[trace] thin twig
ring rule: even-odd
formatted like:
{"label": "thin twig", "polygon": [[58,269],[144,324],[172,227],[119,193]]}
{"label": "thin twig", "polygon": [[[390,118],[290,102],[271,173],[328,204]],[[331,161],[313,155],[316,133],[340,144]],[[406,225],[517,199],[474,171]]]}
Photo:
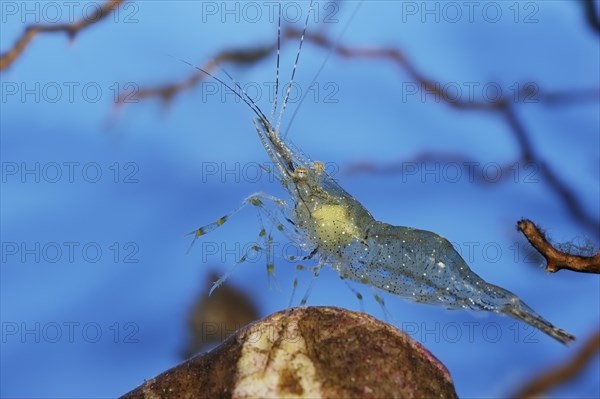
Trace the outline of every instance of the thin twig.
{"label": "thin twig", "polygon": [[586,20],[589,26],[597,32],[595,33],[600,33],[600,19],[598,15],[597,0],[584,0],[582,3],[584,9]]}
{"label": "thin twig", "polygon": [[[117,104],[122,105],[133,99],[145,99],[157,97],[168,103],[176,94],[194,87],[207,77],[205,73],[199,70],[195,70],[190,76],[181,81],[160,86],[143,88],[133,93],[126,93],[122,94],[118,97]],[[276,46],[270,45],[266,46],[261,46],[251,49],[226,50],[219,53],[201,67],[204,71],[213,72],[215,68],[224,63],[245,64],[252,64],[266,57],[276,49]]]}
{"label": "thin twig", "polygon": [[[333,48],[333,52],[345,58],[368,58],[392,61],[408,73],[411,78],[420,84],[422,89],[436,95],[446,103],[458,109],[503,111],[508,105],[509,99],[501,98],[495,101],[465,101],[456,99],[449,96],[448,92],[442,89],[443,85],[422,75],[402,53],[398,48],[356,48],[333,43],[333,40],[321,33],[311,33],[307,32],[304,39],[327,49]],[[539,103],[559,104],[596,101],[600,100],[600,95],[597,89],[566,90],[557,92],[544,92],[538,89],[536,93],[532,94],[532,88],[524,84],[516,97],[525,99],[534,97]],[[211,68],[223,63],[244,64],[252,64],[270,55],[276,48],[277,42],[267,45],[259,46],[250,50],[246,48],[223,51],[214,56],[203,68],[211,73]],[[199,72],[195,72],[190,76],[178,82],[157,87],[144,88],[137,93],[136,98],[142,98],[161,97],[166,100],[170,100],[177,92],[192,88],[202,80],[203,74]],[[302,32],[296,29],[289,27],[283,30],[282,39],[283,43],[299,38]]]}
{"label": "thin twig", "polygon": [[534,248],[536,248],[547,261],[546,270],[550,272],[556,272],[562,269],[566,269],[578,272],[589,273],[600,273],[600,250],[593,256],[584,256],[567,253],[557,249],[550,243],[543,232],[531,221],[527,219],[523,219],[517,223],[518,230],[522,232]]}
{"label": "thin twig", "polygon": [[126,0],[109,0],[103,6],[98,9],[96,14],[90,18],[84,18],[71,24],[47,24],[43,25],[37,24],[28,26],[17,40],[14,47],[0,55],[0,70],[5,70],[21,55],[33,38],[39,34],[46,33],[65,32],[72,40],[78,32],[108,16],[111,12],[122,4]]}
{"label": "thin twig", "polygon": [[600,331],[597,331],[571,359],[549,370],[534,378],[530,381],[515,394],[510,396],[519,399],[525,399],[542,397],[548,391],[571,380],[578,375],[600,350]]}

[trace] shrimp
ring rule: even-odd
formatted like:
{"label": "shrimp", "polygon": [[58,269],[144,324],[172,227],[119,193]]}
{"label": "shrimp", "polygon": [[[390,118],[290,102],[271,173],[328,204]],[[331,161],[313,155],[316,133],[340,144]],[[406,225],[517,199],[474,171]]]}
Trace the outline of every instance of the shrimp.
{"label": "shrimp", "polygon": [[[276,127],[271,122],[234,80],[234,85],[240,92],[208,72],[196,67],[238,95],[257,116],[254,122],[256,131],[263,147],[275,167],[275,173],[290,197],[288,201],[261,193],[253,194],[236,210],[212,223],[191,232],[194,237],[192,244],[201,236],[221,226],[235,213],[248,204],[253,205],[277,223],[278,228],[310,255],[303,259],[315,258],[318,264],[313,270],[316,278],[322,265],[330,266],[344,279],[349,279],[421,303],[442,305],[450,309],[474,309],[503,314],[527,323],[566,345],[576,337],[554,326],[534,311],[513,293],[498,286],[488,283],[471,270],[465,261],[448,240],[433,232],[402,226],[395,226],[376,220],[364,206],[341,187],[325,169],[323,162],[312,160],[280,134],[279,127],[288,99],[308,22],[307,15],[290,81]],[[267,272],[273,274],[272,256],[268,256]],[[213,289],[222,284],[230,273],[215,282]],[[276,94],[271,117],[276,109]],[[264,226],[259,236],[266,237]],[[279,44],[276,61],[279,66]],[[280,36],[281,16],[278,28]]]}

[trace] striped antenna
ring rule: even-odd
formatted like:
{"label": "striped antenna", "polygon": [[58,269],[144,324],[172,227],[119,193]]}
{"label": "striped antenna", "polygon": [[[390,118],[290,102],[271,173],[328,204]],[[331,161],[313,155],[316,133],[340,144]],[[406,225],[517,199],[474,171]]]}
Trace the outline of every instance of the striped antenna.
{"label": "striped antenna", "polygon": [[278,30],[277,43],[276,71],[275,94],[271,115],[271,120],[273,120],[276,111],[279,92],[278,94],[279,83],[280,63],[281,34],[281,5],[279,2]]}
{"label": "striped antenna", "polygon": [[235,90],[221,79],[217,77],[211,73],[202,68],[195,65],[185,60],[179,58],[173,57],[180,61],[202,72],[208,76],[212,78],[235,94],[239,98],[247,104],[250,108],[266,126],[271,126],[269,121],[262,111],[258,106],[232,77],[229,73],[222,68],[220,68],[233,82],[235,86],[240,90],[242,94],[241,94]]}
{"label": "striped antenna", "polygon": [[313,8],[313,0],[311,0],[310,3],[309,8],[300,40],[299,46],[292,72],[290,81],[287,88],[283,103],[282,109],[279,115],[278,120],[276,126],[276,131],[278,132],[284,112],[288,102],[291,89],[294,79],[303,43],[310,15]]}
{"label": "striped antenna", "polygon": [[285,138],[287,135],[298,112],[302,104],[307,96],[309,92],[308,88],[311,88],[324,68],[334,50],[337,48],[341,40],[364,1],[365,0],[360,0],[342,31],[337,37],[335,42],[328,52],[327,55],[320,66],[314,77],[307,88],[304,92],[299,102],[297,107],[295,108],[287,127],[281,137]]}

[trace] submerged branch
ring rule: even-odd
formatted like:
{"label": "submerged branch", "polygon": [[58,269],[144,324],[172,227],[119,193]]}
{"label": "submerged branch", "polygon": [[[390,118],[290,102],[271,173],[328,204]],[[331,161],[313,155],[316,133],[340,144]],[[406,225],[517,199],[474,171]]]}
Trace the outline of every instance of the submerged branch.
{"label": "submerged branch", "polygon": [[553,273],[562,269],[566,269],[578,272],[589,273],[600,273],[600,249],[594,256],[586,256],[573,254],[562,251],[554,247],[548,240],[545,234],[531,220],[523,219],[517,223],[518,230],[522,232],[534,248],[536,248],[547,261],[546,270]]}
{"label": "submerged branch", "polygon": [[555,367],[550,369],[531,380],[516,393],[512,397],[519,399],[525,399],[543,397],[545,393],[552,389],[569,381],[581,373],[581,372],[600,350],[600,331],[597,331],[571,359]]}
{"label": "submerged branch", "polygon": [[108,0],[102,7],[98,8],[94,16],[83,18],[78,21],[72,23],[54,24],[44,24],[46,25],[37,24],[28,26],[17,40],[14,47],[0,55],[0,70],[5,70],[20,56],[35,36],[39,34],[61,32],[66,33],[72,40],[78,32],[87,27],[105,18],[124,2],[124,0]]}

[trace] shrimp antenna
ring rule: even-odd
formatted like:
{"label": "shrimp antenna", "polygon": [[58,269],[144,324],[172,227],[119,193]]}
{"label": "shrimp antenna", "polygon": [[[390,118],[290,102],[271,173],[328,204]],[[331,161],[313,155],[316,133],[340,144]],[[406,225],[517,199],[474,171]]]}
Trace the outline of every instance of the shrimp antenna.
{"label": "shrimp antenna", "polygon": [[311,0],[310,3],[309,8],[300,40],[299,46],[292,72],[290,81],[287,88],[283,103],[282,109],[280,112],[275,130],[279,132],[279,129],[284,112],[288,102],[291,89],[294,79],[300,55],[309,19],[313,6],[313,0]]}
{"label": "shrimp antenna", "polygon": [[275,94],[271,115],[271,120],[273,120],[276,111],[279,92],[278,94],[279,83],[280,63],[280,58],[281,36],[281,4],[279,4],[278,26],[277,45],[276,68]]}
{"label": "shrimp antenna", "polygon": [[247,94],[240,86],[225,70],[221,68],[222,71],[233,81],[235,86],[240,89],[243,95],[235,90],[221,79],[206,70],[191,63],[185,60],[179,58],[173,57],[180,61],[202,72],[224,86],[235,94],[239,98],[245,102],[250,108],[266,126],[270,126],[269,120],[267,118],[261,110],[257,105]]}
{"label": "shrimp antenna", "polygon": [[[364,1],[365,0],[360,0],[342,31],[336,39],[335,43],[331,47],[328,52],[326,56],[308,87],[309,88],[313,86],[331,56],[333,52],[338,46],[343,36],[349,27],[357,13]],[[297,107],[295,109],[282,137],[285,138],[287,135],[298,112],[301,106],[308,94],[310,90],[305,90],[299,102]]]}
{"label": "shrimp antenna", "polygon": [[[268,120],[260,108],[240,85],[237,80],[236,80],[223,68],[219,67],[222,72],[233,82],[236,88],[238,88],[248,101],[246,101],[247,105],[249,100],[249,102],[253,104],[260,114],[259,117],[262,121],[265,121],[267,126],[271,126]],[[241,96],[239,93],[234,91],[235,92],[237,96],[241,98]]]}

